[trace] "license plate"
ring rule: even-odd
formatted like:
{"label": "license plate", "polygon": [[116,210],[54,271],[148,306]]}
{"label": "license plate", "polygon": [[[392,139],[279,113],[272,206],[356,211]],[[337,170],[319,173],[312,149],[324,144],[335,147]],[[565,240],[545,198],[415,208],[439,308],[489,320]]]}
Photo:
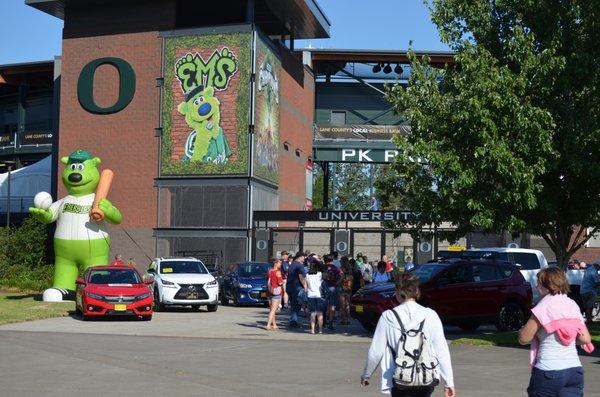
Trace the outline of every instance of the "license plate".
{"label": "license plate", "polygon": [[357,313],[361,313],[364,312],[364,309],[362,305],[355,305],[355,310]]}
{"label": "license plate", "polygon": [[127,309],[125,304],[117,304],[114,306],[114,310],[117,311],[126,311]]}
{"label": "license plate", "polygon": [[260,298],[267,298],[267,293],[265,292],[260,292]]}

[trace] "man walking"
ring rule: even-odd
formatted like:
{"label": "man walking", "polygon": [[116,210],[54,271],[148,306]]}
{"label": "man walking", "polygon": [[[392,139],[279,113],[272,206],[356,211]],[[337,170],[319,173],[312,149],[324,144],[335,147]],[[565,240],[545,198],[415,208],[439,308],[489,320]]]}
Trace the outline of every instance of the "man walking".
{"label": "man walking", "polygon": [[290,318],[289,327],[298,327],[298,317],[302,303],[299,296],[301,292],[305,292],[307,288],[306,275],[306,271],[304,266],[305,254],[302,252],[298,252],[293,256],[293,261],[288,272],[286,291],[289,297],[290,309]]}
{"label": "man walking", "polygon": [[586,320],[590,325],[593,320],[593,311],[598,295],[598,289],[600,286],[600,264],[596,262],[586,268],[582,281],[580,289],[580,293],[585,310]]}

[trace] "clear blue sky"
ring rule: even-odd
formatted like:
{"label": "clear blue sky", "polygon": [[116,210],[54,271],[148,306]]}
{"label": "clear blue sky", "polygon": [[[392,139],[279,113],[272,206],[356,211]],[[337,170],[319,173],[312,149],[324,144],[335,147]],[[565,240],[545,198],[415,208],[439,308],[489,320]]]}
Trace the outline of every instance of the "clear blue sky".
{"label": "clear blue sky", "polygon": [[[406,49],[411,39],[416,50],[447,50],[446,46],[441,43],[435,27],[431,22],[426,8],[421,0],[317,0],[331,22],[331,39],[311,41],[313,47],[357,49]],[[0,47],[0,64],[16,63],[52,59],[61,53],[61,34],[63,23],[58,19],[24,5],[24,0],[2,0],[2,22],[0,26],[0,36],[2,40]],[[296,47],[304,47],[309,43],[301,42]]]}

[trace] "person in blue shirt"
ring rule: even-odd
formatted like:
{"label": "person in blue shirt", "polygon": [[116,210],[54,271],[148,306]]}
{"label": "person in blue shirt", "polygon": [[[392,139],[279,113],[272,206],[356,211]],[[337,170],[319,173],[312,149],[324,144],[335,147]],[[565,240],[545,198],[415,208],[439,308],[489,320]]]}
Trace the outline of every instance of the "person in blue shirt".
{"label": "person in blue shirt", "polygon": [[405,262],[404,271],[407,272],[411,271],[415,266],[413,262],[412,261],[410,256],[407,256],[405,260]]}
{"label": "person in blue shirt", "polygon": [[592,320],[592,313],[598,297],[598,287],[600,287],[600,263],[597,261],[589,266],[585,271],[580,289],[580,293],[584,306],[586,317],[586,321],[591,324]]}
{"label": "person in blue shirt", "polygon": [[298,321],[298,316],[303,302],[299,298],[300,292],[307,290],[306,272],[304,264],[305,256],[304,252],[298,252],[294,255],[292,264],[289,268],[286,288],[289,297],[290,309],[290,319],[289,326],[294,328],[299,326]]}

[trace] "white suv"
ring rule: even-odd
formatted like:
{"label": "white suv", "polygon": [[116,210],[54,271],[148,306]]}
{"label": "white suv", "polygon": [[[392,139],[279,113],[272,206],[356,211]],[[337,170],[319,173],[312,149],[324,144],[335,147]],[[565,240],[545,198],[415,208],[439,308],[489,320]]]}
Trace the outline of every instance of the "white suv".
{"label": "white suv", "polygon": [[179,305],[190,306],[197,309],[201,306],[206,306],[209,312],[215,312],[218,307],[219,284],[200,260],[191,258],[157,258],[153,260],[147,272],[154,277],[153,289],[155,306],[155,311],[163,310],[167,305]]}

